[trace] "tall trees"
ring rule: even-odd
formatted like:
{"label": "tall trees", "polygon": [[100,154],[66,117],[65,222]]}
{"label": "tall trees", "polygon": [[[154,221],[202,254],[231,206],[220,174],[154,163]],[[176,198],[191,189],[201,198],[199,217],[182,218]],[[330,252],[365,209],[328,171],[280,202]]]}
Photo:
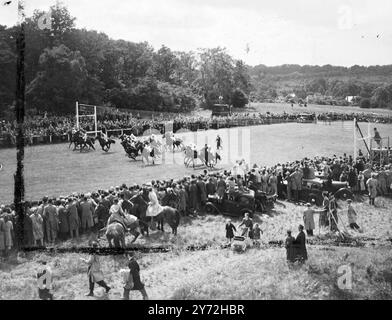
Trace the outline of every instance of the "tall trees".
{"label": "tall trees", "polygon": [[219,97],[222,97],[224,103],[232,103],[233,95],[236,89],[240,90],[244,94],[249,94],[251,85],[250,84],[250,79],[245,64],[241,61],[236,61],[229,55],[227,53],[225,49],[218,47],[219,48],[207,49],[203,49],[198,53],[199,63],[198,67],[199,73],[199,77],[197,81],[201,96],[203,96],[205,105],[210,106],[219,101]]}
{"label": "tall trees", "polygon": [[40,56],[39,63],[39,71],[35,79],[29,85],[26,92],[28,104],[38,109],[55,112],[65,113],[73,111],[73,107],[76,100],[80,100],[83,96],[84,87],[86,83],[87,75],[85,60],[78,51],[72,51],[64,45],[50,49],[45,49],[44,53]]}

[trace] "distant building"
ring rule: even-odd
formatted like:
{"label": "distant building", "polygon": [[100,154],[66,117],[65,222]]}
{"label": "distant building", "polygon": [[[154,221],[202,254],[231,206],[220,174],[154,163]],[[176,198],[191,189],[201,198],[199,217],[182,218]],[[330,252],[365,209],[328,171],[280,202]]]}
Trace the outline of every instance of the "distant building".
{"label": "distant building", "polygon": [[361,98],[360,96],[348,96],[344,99],[349,103],[354,104],[354,103],[358,103]]}

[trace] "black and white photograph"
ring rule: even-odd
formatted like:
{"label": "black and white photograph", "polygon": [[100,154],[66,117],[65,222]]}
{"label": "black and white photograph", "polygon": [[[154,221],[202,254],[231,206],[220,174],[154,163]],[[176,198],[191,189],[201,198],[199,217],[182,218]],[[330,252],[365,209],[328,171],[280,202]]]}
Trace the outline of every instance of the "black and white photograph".
{"label": "black and white photograph", "polygon": [[[247,316],[246,300],[392,300],[392,2],[388,0],[116,0],[0,0],[0,300],[123,300],[144,303],[144,315],[183,317],[188,314]],[[165,307],[165,301],[196,301],[191,307]]]}

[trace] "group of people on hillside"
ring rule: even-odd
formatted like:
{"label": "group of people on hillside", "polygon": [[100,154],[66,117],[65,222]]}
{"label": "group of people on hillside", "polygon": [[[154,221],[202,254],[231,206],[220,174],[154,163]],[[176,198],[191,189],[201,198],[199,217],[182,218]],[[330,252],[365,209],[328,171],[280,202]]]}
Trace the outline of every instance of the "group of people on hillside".
{"label": "group of people on hillside", "polygon": [[[160,180],[154,180],[147,184],[140,186],[135,184],[130,186],[123,185],[91,193],[82,194],[74,193],[68,196],[61,196],[57,198],[44,197],[41,201],[26,202],[23,226],[24,240],[22,246],[34,246],[51,245],[57,241],[72,238],[78,238],[80,234],[94,232],[106,226],[108,220],[111,214],[110,209],[116,198],[124,210],[131,205],[128,200],[138,193],[148,194],[147,189],[151,187],[160,203],[165,196],[170,195],[171,202],[167,204],[179,210],[182,215],[195,215],[203,211],[210,195],[216,195],[222,202],[227,195],[228,200],[236,194],[253,190],[258,190],[270,195],[276,195],[282,199],[293,200],[297,202],[301,199],[302,183],[303,179],[313,179],[316,172],[327,177],[329,181],[338,179],[344,181],[344,173],[348,172],[348,183],[355,192],[368,192],[370,204],[375,204],[375,198],[379,195],[384,195],[391,192],[392,176],[391,166],[373,166],[364,158],[353,159],[344,155],[340,157],[316,157],[312,159],[304,159],[268,167],[255,165],[251,167],[243,160],[237,162],[232,169],[221,172],[209,172],[205,169],[202,174],[187,176],[181,179]],[[16,240],[13,230],[17,220],[13,205],[0,205],[0,250],[2,255],[12,248]],[[330,225],[333,230],[335,222],[338,218],[334,208],[329,208],[336,202],[331,199],[332,194],[328,193],[323,202],[324,211],[328,207],[333,214],[335,219],[327,219],[323,218],[323,225],[326,220],[331,220]]]}

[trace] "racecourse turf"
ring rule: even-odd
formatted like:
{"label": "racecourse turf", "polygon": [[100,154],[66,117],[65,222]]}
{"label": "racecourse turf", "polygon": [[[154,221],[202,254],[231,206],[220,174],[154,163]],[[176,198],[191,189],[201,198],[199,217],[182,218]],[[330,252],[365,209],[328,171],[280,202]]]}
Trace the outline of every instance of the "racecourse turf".
{"label": "racecourse turf", "polygon": [[[98,143],[94,144],[98,150],[85,152],[74,151],[68,148],[68,144],[57,144],[26,147],[24,164],[25,188],[25,200],[39,200],[45,195],[57,197],[61,195],[67,195],[73,192],[89,192],[101,189],[105,189],[125,183],[129,185],[135,183],[139,184],[158,179],[175,179],[188,175],[200,173],[203,168],[186,168],[183,163],[185,155],[179,151],[165,153],[163,161],[159,158],[155,166],[146,166],[140,161],[135,161],[127,158],[118,138],[115,143],[107,154],[101,150]],[[221,153],[223,162],[218,164],[217,168],[229,168],[237,159],[245,158],[249,164],[255,163],[269,165],[319,155],[330,156],[334,154],[341,155],[345,152],[349,154],[353,154],[353,122],[345,122],[340,121],[329,124],[304,124],[294,123],[267,125],[186,133],[179,134],[187,143],[194,142],[201,148],[206,142],[214,146],[217,133],[223,138],[223,149]],[[1,149],[0,154],[0,161],[3,165],[0,175],[0,203],[11,203],[13,199],[14,182],[13,178],[16,168],[16,149]],[[392,136],[392,124],[376,124],[382,136]],[[363,133],[367,135],[367,124],[360,123]],[[365,151],[365,146],[358,144],[359,148]]]}

